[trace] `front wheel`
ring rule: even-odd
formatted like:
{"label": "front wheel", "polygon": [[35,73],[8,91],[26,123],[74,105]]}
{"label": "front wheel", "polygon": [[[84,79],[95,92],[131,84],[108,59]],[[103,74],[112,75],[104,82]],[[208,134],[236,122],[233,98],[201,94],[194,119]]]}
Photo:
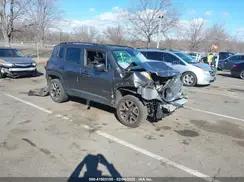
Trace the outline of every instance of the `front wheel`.
{"label": "front wheel", "polygon": [[59,79],[52,79],[48,85],[49,85],[49,88],[50,96],[54,102],[60,103],[64,102],[68,100],[68,95],[66,94],[61,82]]}
{"label": "front wheel", "polygon": [[143,105],[143,103],[136,97],[131,95],[127,95],[123,97],[119,102],[116,109],[117,116],[120,122],[124,125],[128,127],[134,128],[138,127],[141,123],[141,122],[146,120],[147,118],[147,107]]}
{"label": "front wheel", "polygon": [[186,86],[191,87],[196,85],[197,83],[197,78],[195,74],[191,72],[185,72],[187,73],[183,73],[182,77],[182,81],[185,87]]}
{"label": "front wheel", "polygon": [[5,74],[1,72],[1,67],[0,69],[0,79],[3,78],[7,77],[6,76]]}
{"label": "front wheel", "polygon": [[244,79],[244,69],[240,74],[240,78],[243,79]]}

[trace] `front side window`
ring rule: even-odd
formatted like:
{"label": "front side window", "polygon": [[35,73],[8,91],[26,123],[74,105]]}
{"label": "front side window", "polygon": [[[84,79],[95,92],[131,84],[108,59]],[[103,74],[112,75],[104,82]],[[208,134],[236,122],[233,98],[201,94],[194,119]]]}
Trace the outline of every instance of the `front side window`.
{"label": "front side window", "polygon": [[139,52],[132,49],[125,49],[121,50],[116,50],[112,51],[113,56],[116,61],[119,65],[121,67],[124,69],[127,69],[130,65],[134,63],[134,64],[139,65],[144,62],[145,62],[149,61]]}
{"label": "front side window", "polygon": [[0,49],[0,57],[23,57],[24,56],[19,50],[13,49]]}
{"label": "front side window", "polygon": [[175,54],[181,58],[181,59],[190,64],[192,63],[196,63],[197,61],[191,57],[186,54],[185,54],[181,52],[176,52]]}
{"label": "front side window", "polygon": [[106,53],[104,51],[96,50],[87,50],[86,53],[86,59],[85,66],[93,68],[94,66],[98,64],[102,64],[106,65]]}
{"label": "front side window", "polygon": [[240,56],[238,55],[236,55],[229,58],[230,63],[231,62],[236,62],[240,61]]}
{"label": "front side window", "polygon": [[81,53],[81,49],[79,48],[67,48],[66,55],[66,61],[67,61],[71,63],[80,64]]}
{"label": "front side window", "polygon": [[179,58],[177,58],[177,57],[173,55],[168,53],[164,53],[163,56],[165,62],[168,62],[174,64],[181,64],[181,60],[180,62]]}

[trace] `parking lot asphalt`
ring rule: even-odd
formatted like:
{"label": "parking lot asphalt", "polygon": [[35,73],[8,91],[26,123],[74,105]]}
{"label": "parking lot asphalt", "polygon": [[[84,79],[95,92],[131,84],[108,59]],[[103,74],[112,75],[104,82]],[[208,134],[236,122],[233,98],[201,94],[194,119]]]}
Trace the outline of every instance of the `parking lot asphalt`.
{"label": "parking lot asphalt", "polygon": [[133,129],[126,128],[117,121],[111,108],[94,103],[89,111],[83,100],[77,98],[62,104],[53,103],[49,97],[31,97],[27,94],[30,89],[42,88],[46,84],[44,76],[32,78],[8,79],[0,79],[0,150],[1,154],[0,161],[0,177],[68,177],[79,174],[81,176],[90,169],[89,165],[85,168],[82,164],[93,164],[99,161],[98,168],[103,174],[111,175],[116,171],[123,177],[133,176],[150,177],[244,177],[244,116],[243,112],[244,104],[244,81],[236,78],[232,78],[226,73],[222,72],[217,75],[217,81],[206,87],[184,88],[190,100],[185,108],[181,108],[171,115],[156,123],[145,122],[139,128]]}

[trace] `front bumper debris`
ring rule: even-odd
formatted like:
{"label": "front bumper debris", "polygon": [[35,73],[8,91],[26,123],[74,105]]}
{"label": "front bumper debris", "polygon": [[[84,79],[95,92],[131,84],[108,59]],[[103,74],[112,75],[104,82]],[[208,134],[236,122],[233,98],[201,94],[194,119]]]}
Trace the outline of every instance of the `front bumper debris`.
{"label": "front bumper debris", "polygon": [[20,76],[29,75],[34,73],[38,70],[37,69],[36,67],[21,67],[23,68],[15,67],[9,67],[11,68],[2,67],[1,69],[1,73],[4,74],[8,75],[6,76],[16,77]]}
{"label": "front bumper debris", "polygon": [[166,110],[168,113],[172,113],[173,112],[177,109],[184,106],[188,101],[186,98],[182,98],[180,99],[179,99],[171,103],[167,104],[165,104],[161,105],[162,110]]}

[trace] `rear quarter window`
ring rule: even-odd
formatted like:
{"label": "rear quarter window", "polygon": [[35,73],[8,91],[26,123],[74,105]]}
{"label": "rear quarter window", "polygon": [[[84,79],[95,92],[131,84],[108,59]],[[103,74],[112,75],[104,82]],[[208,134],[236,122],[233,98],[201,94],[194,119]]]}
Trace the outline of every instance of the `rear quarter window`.
{"label": "rear quarter window", "polygon": [[60,46],[55,46],[57,47],[54,47],[51,57],[54,58],[56,58],[57,57],[59,52]]}

